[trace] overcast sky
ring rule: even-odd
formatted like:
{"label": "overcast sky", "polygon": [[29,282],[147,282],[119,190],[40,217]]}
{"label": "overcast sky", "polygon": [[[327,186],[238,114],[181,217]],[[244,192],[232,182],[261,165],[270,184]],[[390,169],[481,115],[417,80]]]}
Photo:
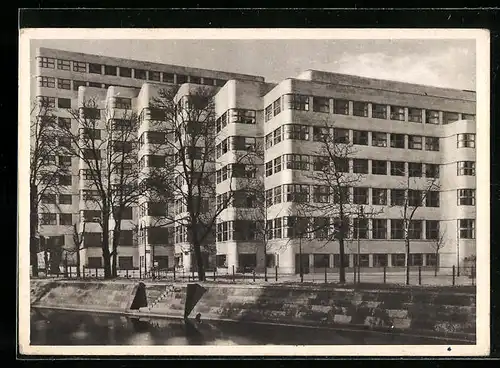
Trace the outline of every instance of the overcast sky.
{"label": "overcast sky", "polygon": [[86,53],[148,61],[257,75],[262,75],[268,82],[277,82],[287,78],[297,76],[302,70],[313,69],[436,86],[462,89],[475,90],[476,62],[475,44],[474,40],[339,40],[161,40],[32,40],[31,51],[38,47],[46,47]]}

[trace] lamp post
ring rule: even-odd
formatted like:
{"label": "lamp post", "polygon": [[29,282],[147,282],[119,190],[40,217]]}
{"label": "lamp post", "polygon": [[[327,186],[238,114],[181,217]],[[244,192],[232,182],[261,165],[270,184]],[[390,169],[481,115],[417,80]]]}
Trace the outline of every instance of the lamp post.
{"label": "lamp post", "polygon": [[356,264],[357,268],[357,282],[360,283],[360,220],[364,217],[363,206],[360,205],[358,208],[358,218],[357,237],[357,260]]}

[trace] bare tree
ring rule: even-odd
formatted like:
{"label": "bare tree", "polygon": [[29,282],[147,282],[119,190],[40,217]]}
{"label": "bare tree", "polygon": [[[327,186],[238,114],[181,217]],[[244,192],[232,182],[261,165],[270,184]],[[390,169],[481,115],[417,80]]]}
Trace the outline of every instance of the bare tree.
{"label": "bare tree", "polygon": [[73,223],[73,231],[72,235],[73,243],[73,247],[69,248],[64,248],[65,251],[70,254],[74,254],[76,258],[77,278],[81,278],[81,257],[80,252],[85,249],[84,244],[84,240],[86,227],[86,223],[84,220],[83,225],[82,232],[79,232],[77,223]]}
{"label": "bare tree", "polygon": [[[76,110],[68,110],[73,119],[77,120],[78,128],[77,132],[61,126],[58,133],[72,142],[72,154],[80,159],[84,164],[85,168],[82,173],[86,188],[81,194],[86,203],[86,207],[95,209],[83,213],[83,222],[97,222],[102,230],[101,246],[104,264],[104,272],[105,278],[117,277],[117,255],[121,237],[121,229],[122,221],[144,191],[144,186],[138,181],[137,166],[137,157],[139,144],[137,134],[139,123],[139,117],[131,111],[131,100],[126,98],[114,97],[107,99],[103,109],[96,96],[83,101],[82,107]],[[110,248],[110,232],[111,234],[111,251]]]}
{"label": "bare tree", "polygon": [[439,266],[439,255],[440,251],[445,245],[445,241],[446,231],[444,230],[439,232],[438,232],[437,236],[434,240],[432,245],[433,245],[435,257],[436,258],[435,267],[435,275],[436,277],[438,272]]}
{"label": "bare tree", "polygon": [[[59,155],[65,155],[65,148],[59,145],[56,132],[56,125],[57,119],[53,111],[54,105],[47,99],[42,99],[33,103],[31,107],[30,120],[30,199],[30,260],[33,276],[38,276],[38,252],[43,250],[46,263],[46,271],[48,267],[49,253],[55,253],[56,249],[51,247],[54,242],[46,242],[39,235],[39,226],[44,224],[46,220],[40,217],[40,212],[51,207],[47,204],[55,204],[57,195],[60,191],[58,179],[68,171]],[[53,215],[49,213],[49,217]]]}

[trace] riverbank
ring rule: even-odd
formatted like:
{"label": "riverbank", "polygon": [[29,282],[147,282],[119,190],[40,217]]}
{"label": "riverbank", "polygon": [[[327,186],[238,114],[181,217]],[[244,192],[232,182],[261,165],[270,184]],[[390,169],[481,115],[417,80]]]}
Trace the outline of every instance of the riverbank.
{"label": "riverbank", "polygon": [[475,342],[475,291],[470,288],[437,288],[433,287],[403,288],[367,288],[338,287],[331,285],[238,285],[206,283],[193,284],[141,283],[125,281],[99,281],[31,280],[31,306],[36,308],[76,310],[80,311],[116,313],[142,317],[192,318],[199,314],[205,320],[235,321],[268,324],[293,325],[327,328],[366,329],[392,333],[403,333],[427,336],[454,338]]}

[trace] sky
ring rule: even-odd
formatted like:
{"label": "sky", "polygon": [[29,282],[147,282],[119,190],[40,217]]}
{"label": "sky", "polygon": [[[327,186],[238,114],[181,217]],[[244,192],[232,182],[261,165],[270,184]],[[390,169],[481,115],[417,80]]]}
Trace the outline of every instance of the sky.
{"label": "sky", "polygon": [[475,39],[396,40],[327,39],[307,40],[294,39],[288,40],[220,40],[206,39],[202,40],[190,39],[125,40],[73,39],[65,40],[45,39],[31,41],[31,52],[37,47],[44,47],[123,58],[257,75],[263,76],[269,82],[278,82],[286,78],[294,77],[308,69],[312,69],[435,86],[460,89],[475,90],[476,64]]}

